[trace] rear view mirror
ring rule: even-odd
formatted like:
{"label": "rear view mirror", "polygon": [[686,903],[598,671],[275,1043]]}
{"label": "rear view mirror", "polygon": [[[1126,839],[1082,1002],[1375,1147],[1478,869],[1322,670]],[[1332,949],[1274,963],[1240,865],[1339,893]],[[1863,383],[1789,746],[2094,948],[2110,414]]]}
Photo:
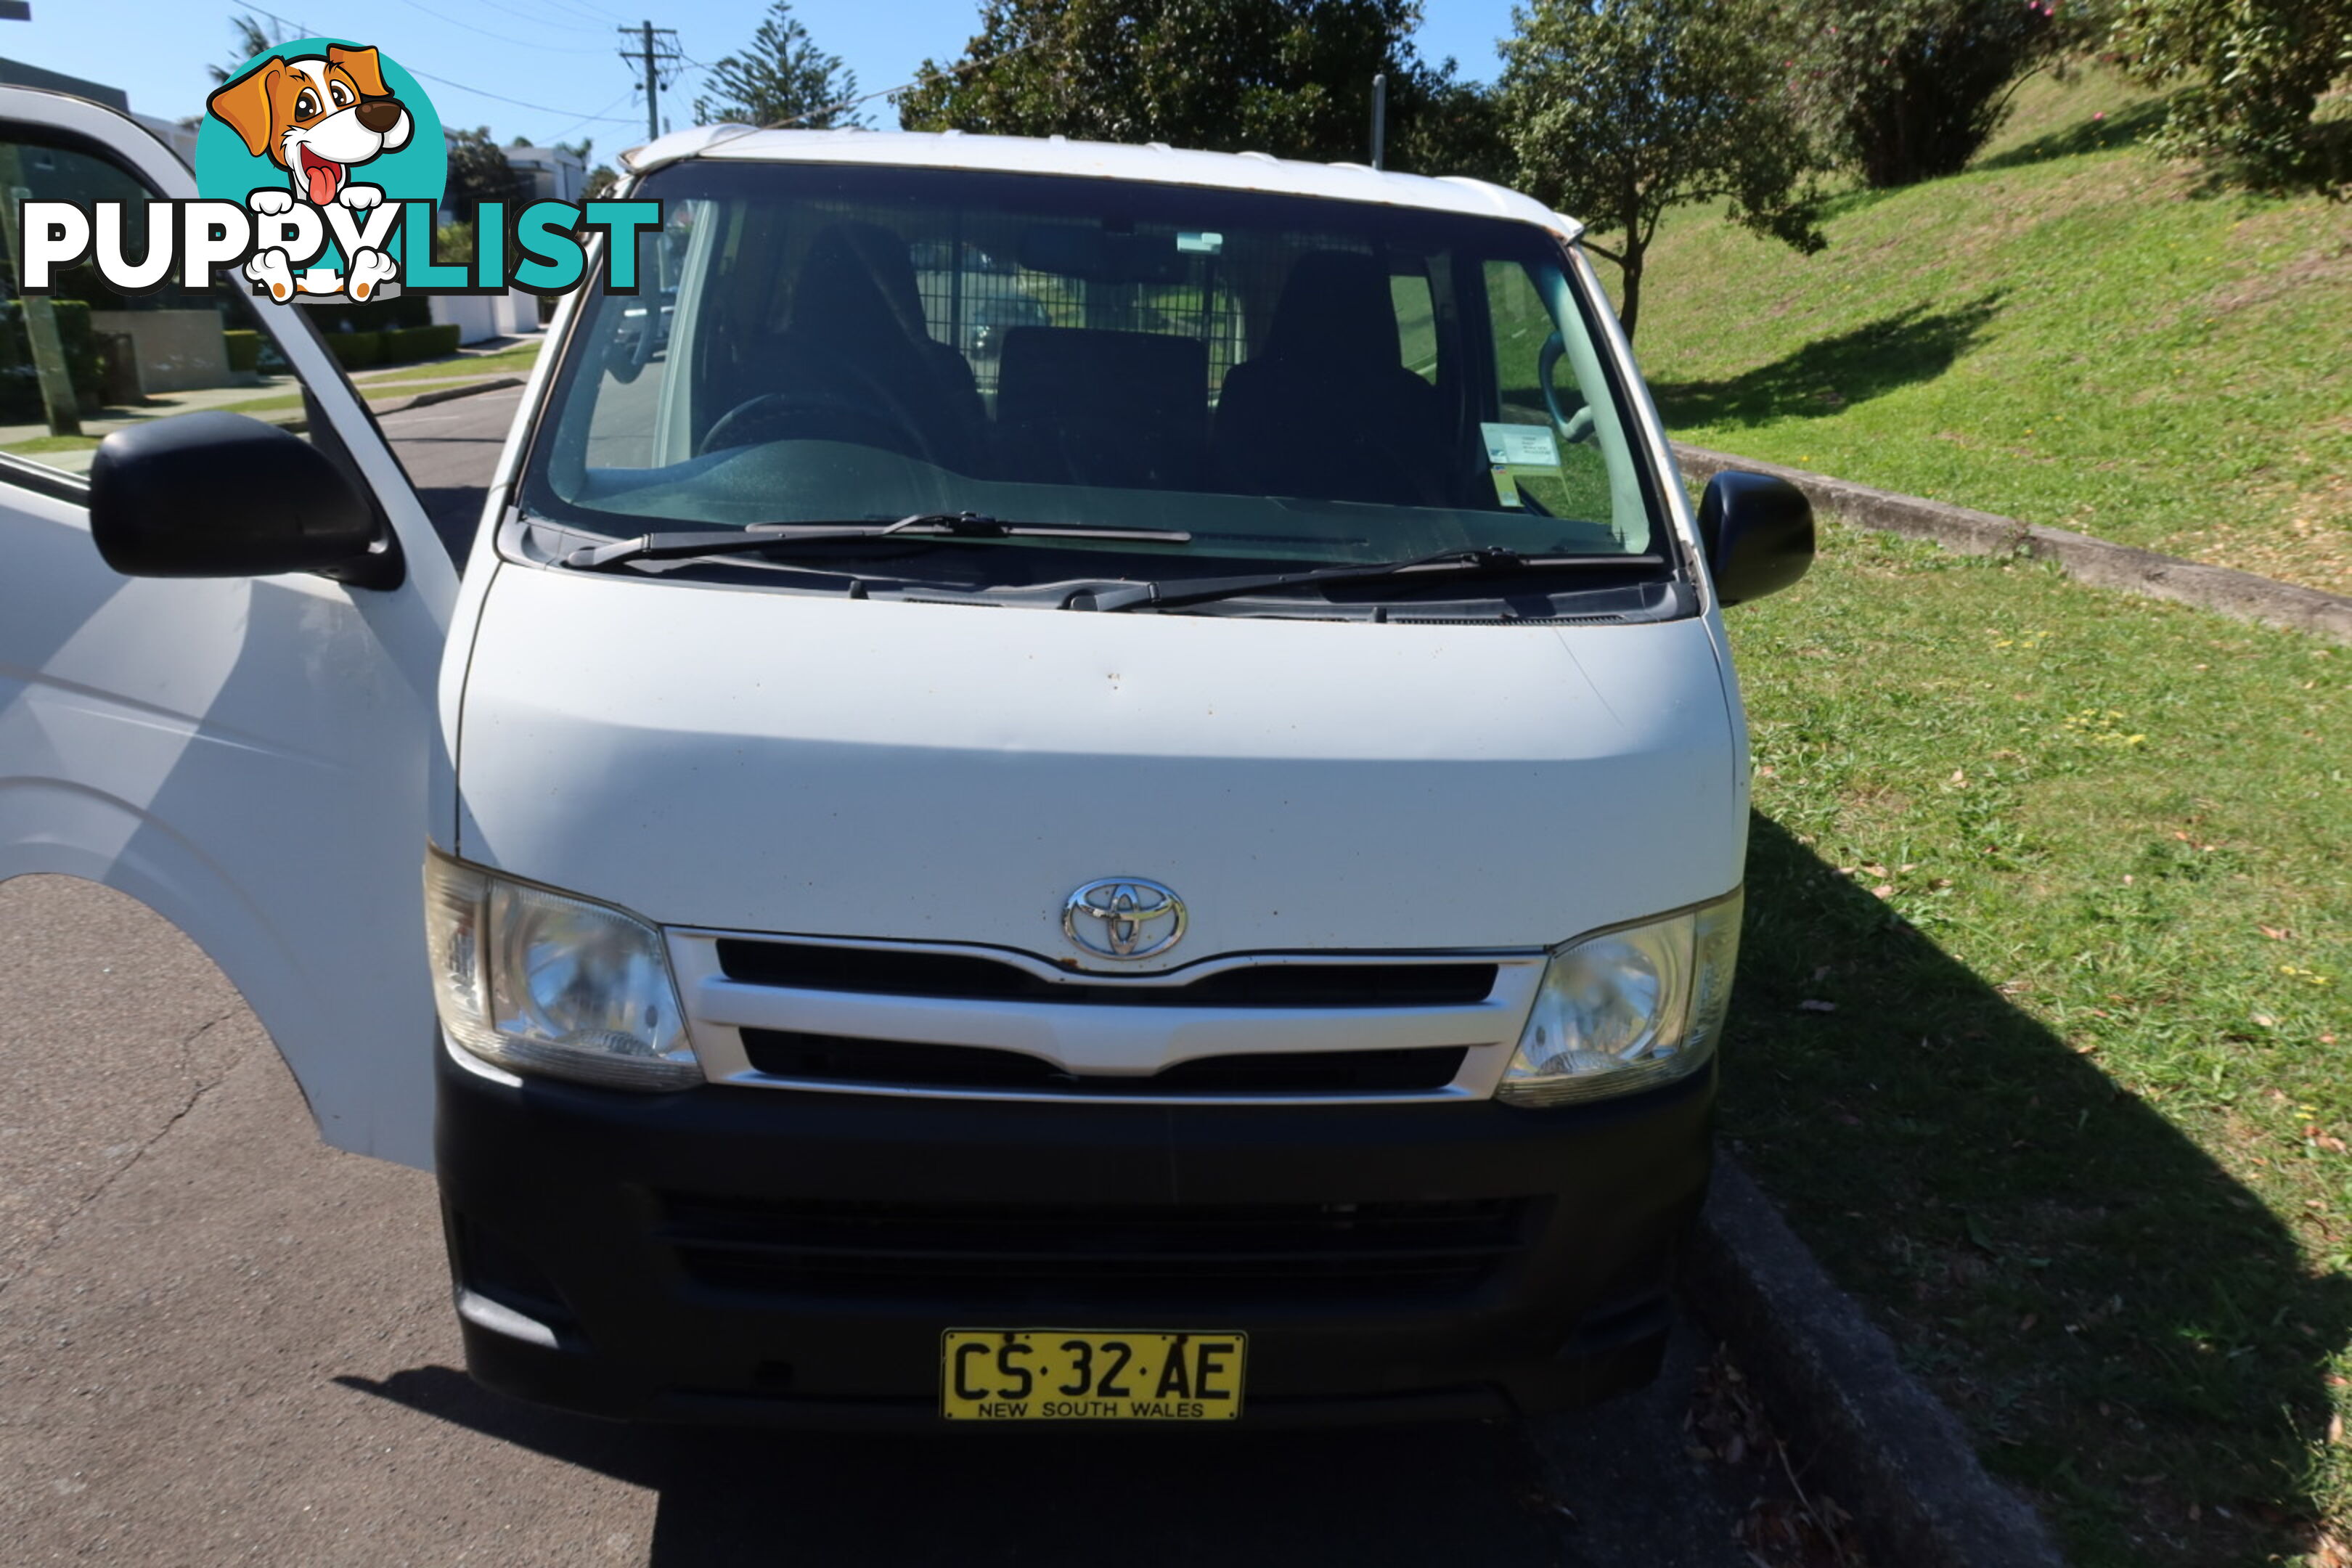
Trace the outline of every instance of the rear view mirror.
{"label": "rear view mirror", "polygon": [[380,547],[378,518],[369,500],[324,452],[286,430],[241,415],[213,410],[170,417],[111,433],[100,443],[89,475],[91,535],[108,566],[129,576],[229,577],[313,571],[365,587],[396,586],[403,573],[397,548],[387,537]]}
{"label": "rear view mirror", "polygon": [[1021,265],[1034,271],[1107,284],[1168,283],[1182,281],[1186,268],[1173,236],[1108,232],[1095,226],[1052,224],[1033,226],[1024,233],[1019,250]]}
{"label": "rear view mirror", "polygon": [[1811,505],[1803,492],[1785,480],[1753,473],[1728,471],[1717,474],[1706,487],[1696,523],[1717,595],[1726,606],[1759,598],[1792,585],[1805,574],[1815,554],[1815,531]]}

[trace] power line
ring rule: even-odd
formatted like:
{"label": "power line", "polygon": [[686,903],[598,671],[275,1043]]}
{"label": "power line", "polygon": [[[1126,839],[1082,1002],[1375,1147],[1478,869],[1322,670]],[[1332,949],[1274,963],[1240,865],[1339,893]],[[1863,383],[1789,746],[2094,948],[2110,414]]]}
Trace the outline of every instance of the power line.
{"label": "power line", "polygon": [[625,20],[620,14],[597,4],[593,0],[543,0],[543,2],[584,16],[592,13],[600,19],[618,23]]}
{"label": "power line", "polygon": [[304,23],[290,20],[257,6],[248,6],[251,11],[268,19],[286,30],[285,37],[319,36]]}
{"label": "power line", "polygon": [[[536,104],[494,93],[407,66],[404,66],[413,76],[446,87],[513,106],[551,114],[572,115],[577,111],[569,109]],[[247,5],[247,9],[288,30],[286,37],[320,37],[304,23],[284,17],[257,5]],[[578,116],[567,131],[593,121],[627,123],[632,121],[605,112],[621,101],[617,99],[595,113]]]}
{"label": "power line", "polygon": [[594,54],[602,51],[589,48],[557,47],[534,40],[526,40],[490,31],[437,11],[420,4],[418,0],[400,0],[404,4],[422,14],[449,25],[457,26],[494,40],[542,52],[573,54]]}
{"label": "power line", "polygon": [[570,19],[565,21],[554,21],[543,16],[519,10],[498,0],[474,0],[474,4],[479,4],[538,26],[588,36],[592,36],[601,29],[592,26],[582,26],[586,14],[574,11],[562,11],[557,14]]}
{"label": "power line", "polygon": [[606,121],[614,122],[633,122],[610,115],[608,111],[631,97],[638,89],[634,84],[593,115],[584,116],[562,129],[549,134],[547,141],[551,143],[572,131],[593,121]]}
{"label": "power line", "polygon": [[[407,68],[412,75],[441,85],[514,106],[552,114],[572,114],[574,110],[527,102],[490,92],[412,68]],[[618,122],[633,122],[615,116],[600,114],[579,116],[579,124],[597,120],[609,120]]]}

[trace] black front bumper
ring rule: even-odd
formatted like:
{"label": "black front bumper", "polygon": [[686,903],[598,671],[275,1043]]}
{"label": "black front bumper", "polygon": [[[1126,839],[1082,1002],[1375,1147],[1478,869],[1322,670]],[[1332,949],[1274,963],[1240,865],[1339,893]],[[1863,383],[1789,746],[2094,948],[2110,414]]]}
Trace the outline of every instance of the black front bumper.
{"label": "black front bumper", "polygon": [[1664,1343],[1670,1262],[1702,1199],[1708,1173],[1713,1074],[1621,1101],[1532,1112],[1491,1103],[1169,1107],[906,1098],[722,1088],[640,1096],[540,1080],[510,1088],[465,1069],[439,1047],[438,1172],[470,1372],[487,1386],[541,1403],[614,1417],[844,1426],[940,1426],[940,1333],[954,1327],[1241,1331],[1250,1335],[1244,1421],[1253,1426],[1496,1415],[1584,1405],[1649,1383]]}

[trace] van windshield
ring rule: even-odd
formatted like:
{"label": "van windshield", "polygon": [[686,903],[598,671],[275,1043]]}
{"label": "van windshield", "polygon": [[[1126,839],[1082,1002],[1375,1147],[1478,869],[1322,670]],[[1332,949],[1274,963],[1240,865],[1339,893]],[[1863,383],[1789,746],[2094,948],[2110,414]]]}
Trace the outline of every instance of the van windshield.
{"label": "van windshield", "polygon": [[1594,343],[1557,237],[1526,223],[1371,204],[1202,187],[982,172],[702,160],[659,172],[639,194],[663,203],[663,228],[642,237],[638,292],[585,300],[538,436],[521,500],[527,516],[604,537],[971,511],[1008,521],[1171,531],[1183,539],[1021,538],[927,552],[923,569],[982,589],[1086,574],[1170,580],[1402,560],[1456,550],[1649,558],[1665,552],[1621,395]]}

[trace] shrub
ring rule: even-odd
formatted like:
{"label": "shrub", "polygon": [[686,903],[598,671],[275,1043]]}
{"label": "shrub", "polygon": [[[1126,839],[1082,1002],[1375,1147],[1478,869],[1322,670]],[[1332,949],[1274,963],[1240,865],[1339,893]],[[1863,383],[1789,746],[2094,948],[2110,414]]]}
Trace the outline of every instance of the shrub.
{"label": "shrub", "polygon": [[448,265],[472,267],[477,258],[477,237],[474,225],[452,223],[441,226],[436,232],[433,247],[434,259]]}
{"label": "shrub", "polygon": [[419,357],[418,347],[412,340],[418,329],[404,328],[386,331],[380,333],[376,363],[380,365],[394,365],[406,363]]}
{"label": "shrub", "polygon": [[404,363],[445,357],[457,353],[459,329],[454,324],[406,328],[383,333],[383,343],[379,363],[386,364]]}
{"label": "shrub", "polygon": [[1891,188],[1959,172],[1989,139],[2006,115],[2011,86],[2080,42],[2090,24],[2086,0],[1840,0],[1832,4],[1787,13],[1793,31],[1792,89],[1833,158],[1856,171],[1874,188]]}
{"label": "shrub", "polygon": [[2332,85],[2352,75],[2352,0],[2126,0],[2117,16],[2112,44],[2126,71],[2150,86],[2179,88],[2156,145],[2164,152],[2209,156],[2222,177],[2258,188],[2338,191],[2352,184],[2352,121],[2314,121],[2318,101]]}
{"label": "shrub", "polygon": [[322,335],[331,353],[341,365],[348,371],[371,367],[380,363],[383,334],[378,331],[360,331],[340,332],[330,331]]}
{"label": "shrub", "polygon": [[257,370],[260,352],[260,333],[254,330],[227,330],[223,332],[226,348],[227,367],[231,372],[248,373]]}

